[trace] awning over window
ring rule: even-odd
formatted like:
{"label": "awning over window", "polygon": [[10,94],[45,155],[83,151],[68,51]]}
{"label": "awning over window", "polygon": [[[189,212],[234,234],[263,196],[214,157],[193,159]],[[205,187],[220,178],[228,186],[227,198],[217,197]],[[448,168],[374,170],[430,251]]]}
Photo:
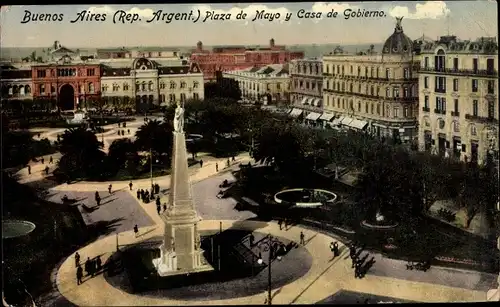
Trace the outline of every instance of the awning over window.
{"label": "awning over window", "polygon": [[303,112],[303,110],[301,109],[293,108],[289,114],[289,115],[293,117],[296,117],[300,116]]}
{"label": "awning over window", "polygon": [[301,101],[301,104],[304,105],[307,103],[308,98],[307,97],[303,97]]}
{"label": "awning over window", "polygon": [[367,127],[368,123],[364,121],[356,119],[355,119],[347,125],[355,129],[362,130]]}
{"label": "awning over window", "polygon": [[340,125],[342,121],[345,118],[342,116],[338,118],[336,118],[334,119],[331,124],[332,126],[336,126]]}
{"label": "awning over window", "polygon": [[319,113],[312,112],[308,114],[306,118],[307,120],[311,120],[314,121],[318,120],[321,115],[320,113]]}
{"label": "awning over window", "polygon": [[349,125],[353,120],[353,118],[348,117],[344,117],[342,121],[341,122],[342,125],[350,126]]}
{"label": "awning over window", "polygon": [[323,113],[319,119],[322,120],[326,121],[330,121],[334,116],[334,114],[330,113]]}

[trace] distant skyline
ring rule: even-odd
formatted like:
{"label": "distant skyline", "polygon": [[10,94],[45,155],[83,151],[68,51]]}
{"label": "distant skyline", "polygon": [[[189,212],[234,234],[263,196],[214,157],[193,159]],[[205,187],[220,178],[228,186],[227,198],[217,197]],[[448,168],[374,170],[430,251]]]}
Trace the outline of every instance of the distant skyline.
{"label": "distant skyline", "polygon": [[[123,5],[102,6],[80,5],[45,6],[15,6],[1,7],[1,47],[50,47],[55,40],[68,47],[88,47],[177,46],[195,46],[199,40],[205,45],[267,45],[273,37],[278,45],[319,44],[342,44],[351,45],[358,44],[381,43],[393,32],[396,16],[404,16],[402,24],[405,32],[410,38],[415,39],[423,35],[435,39],[439,36],[448,34],[457,36],[461,39],[475,39],[482,36],[498,36],[497,1],[477,1],[375,2],[339,2],[268,3],[212,4]],[[193,10],[195,18],[199,9],[203,20],[206,11],[213,11],[217,14],[231,13],[231,21],[208,21],[204,23],[191,21],[155,22],[147,23],[159,9],[169,13],[188,13]],[[64,14],[63,21],[21,23],[25,15],[25,9],[34,14]],[[139,14],[141,20],[131,24],[113,24],[113,13],[119,10]],[[69,23],[83,10],[107,15],[106,22],[83,22]],[[385,11],[385,17],[350,18],[346,20],[343,16],[345,9],[375,11]],[[252,21],[257,10],[281,15],[280,20],[268,21]],[[297,12],[302,9],[314,13],[322,12],[322,19],[297,19]],[[246,20],[235,20],[236,14],[242,10],[249,15]],[[338,13],[337,18],[326,18],[326,14],[333,10]],[[288,12],[292,14],[289,21],[283,21]]]}

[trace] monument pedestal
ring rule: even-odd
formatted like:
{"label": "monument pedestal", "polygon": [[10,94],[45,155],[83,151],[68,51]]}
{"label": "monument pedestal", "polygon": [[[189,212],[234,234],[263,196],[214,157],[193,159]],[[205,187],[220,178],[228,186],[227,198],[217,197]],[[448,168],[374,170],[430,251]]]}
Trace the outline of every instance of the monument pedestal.
{"label": "monument pedestal", "polygon": [[169,208],[160,215],[164,223],[164,236],[163,243],[160,247],[160,258],[154,259],[153,263],[157,270],[159,275],[163,276],[211,270],[214,270],[211,266],[207,264],[203,256],[204,251],[200,247],[200,239],[197,224],[200,220],[194,206],[192,195],[187,161],[188,157],[186,149],[186,145],[185,134],[176,130],[173,134],[173,149],[171,169],[171,183],[169,201]]}

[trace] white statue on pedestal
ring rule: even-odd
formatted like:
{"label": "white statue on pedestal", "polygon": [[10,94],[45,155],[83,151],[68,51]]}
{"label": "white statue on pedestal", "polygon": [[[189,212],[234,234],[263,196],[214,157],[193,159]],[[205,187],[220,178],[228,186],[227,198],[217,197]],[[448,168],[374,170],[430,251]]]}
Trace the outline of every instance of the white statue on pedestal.
{"label": "white statue on pedestal", "polygon": [[184,109],[179,105],[178,105],[175,111],[174,122],[173,121],[174,131],[180,133],[185,132],[183,131],[184,121]]}

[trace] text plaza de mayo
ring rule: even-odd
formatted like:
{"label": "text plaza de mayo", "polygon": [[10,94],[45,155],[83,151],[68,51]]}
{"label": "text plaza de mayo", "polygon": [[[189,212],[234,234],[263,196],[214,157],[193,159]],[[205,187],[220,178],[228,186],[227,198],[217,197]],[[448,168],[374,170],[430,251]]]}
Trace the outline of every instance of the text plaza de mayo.
{"label": "text plaza de mayo", "polygon": [[303,52],[290,51],[284,46],[277,46],[272,38],[267,47],[222,46],[204,49],[201,41],[187,54],[170,48],[114,49],[99,49],[93,54],[82,55],[78,50],[69,50],[56,41],[46,52],[46,59],[30,57],[2,63],[1,77],[2,103],[16,104],[28,100],[46,104],[48,108],[66,110],[92,108],[98,100],[110,106],[124,105],[133,108],[140,104],[164,106],[193,99],[204,99],[204,83],[216,81],[216,72],[239,83],[243,101],[288,107],[289,115],[308,125],[330,129],[351,129],[365,131],[379,137],[399,139],[403,143],[453,159],[483,163],[490,152],[498,152],[498,44],[494,38],[484,37],[473,40],[461,40],[454,36],[443,36],[437,41],[428,40],[424,37],[412,41],[403,31],[402,18],[397,18],[394,32],[386,39],[381,51],[373,48],[351,54],[338,47],[319,59],[306,59]]}

